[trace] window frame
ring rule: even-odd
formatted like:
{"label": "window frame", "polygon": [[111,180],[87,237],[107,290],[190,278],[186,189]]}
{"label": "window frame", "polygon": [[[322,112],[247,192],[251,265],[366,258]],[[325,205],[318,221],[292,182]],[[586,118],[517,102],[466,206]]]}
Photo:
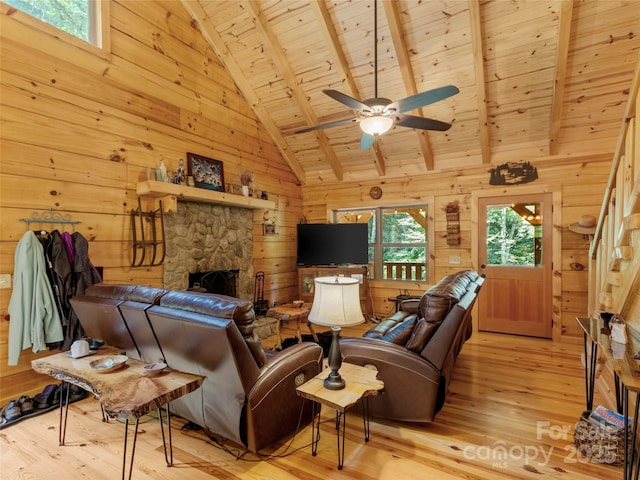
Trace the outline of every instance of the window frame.
{"label": "window frame", "polygon": [[[361,206],[349,208],[337,207],[331,210],[330,218],[332,222],[338,223],[338,216],[340,213],[359,212],[369,212],[374,211],[376,216],[376,243],[369,243],[369,248],[374,248],[374,259],[372,272],[370,272],[370,279],[374,281],[378,281],[391,284],[398,287],[409,284],[414,285],[416,284],[431,283],[434,275],[434,246],[435,230],[432,210],[434,203],[425,201],[417,204],[397,205],[381,205],[373,207]],[[382,216],[384,211],[396,209],[404,209],[406,208],[422,208],[426,210],[427,227],[425,230],[425,276],[425,280],[384,279],[382,274],[383,272],[383,265],[382,256],[384,247],[410,246],[413,244],[401,243],[382,243]]]}
{"label": "window frame", "polygon": [[76,47],[105,58],[109,58],[111,49],[110,38],[110,0],[89,0],[96,5],[91,10],[90,29],[90,34],[94,39],[94,43],[87,41],[69,33],[45,21],[33,16],[26,12],[4,2],[0,1],[4,11],[10,12],[11,17],[23,24],[41,31],[46,34],[64,41]]}

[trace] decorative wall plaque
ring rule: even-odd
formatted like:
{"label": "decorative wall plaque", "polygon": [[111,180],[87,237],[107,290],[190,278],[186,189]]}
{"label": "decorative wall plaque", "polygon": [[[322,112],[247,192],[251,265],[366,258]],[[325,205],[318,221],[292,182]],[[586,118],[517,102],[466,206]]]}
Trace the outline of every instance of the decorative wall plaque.
{"label": "decorative wall plaque", "polygon": [[495,168],[491,169],[490,174],[490,185],[513,185],[531,182],[538,179],[537,168],[532,166],[530,162],[526,161],[521,163],[509,162],[499,165]]}
{"label": "decorative wall plaque", "polygon": [[446,236],[447,240],[447,244],[453,246],[460,245],[461,241],[460,233],[459,218],[459,205],[457,201],[448,203],[445,209],[446,213],[447,225],[447,232]]}

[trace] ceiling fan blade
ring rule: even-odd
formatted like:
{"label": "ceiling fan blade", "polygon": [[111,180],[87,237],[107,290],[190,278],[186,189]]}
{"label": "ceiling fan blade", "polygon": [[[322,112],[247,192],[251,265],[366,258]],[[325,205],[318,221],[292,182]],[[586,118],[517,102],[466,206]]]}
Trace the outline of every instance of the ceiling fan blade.
{"label": "ceiling fan blade", "polygon": [[355,110],[361,111],[362,110],[370,110],[370,107],[356,99],[338,91],[330,89],[324,89],[323,92],[324,93],[333,99]]}
{"label": "ceiling fan blade", "polygon": [[437,120],[426,118],[409,115],[401,115],[395,115],[395,125],[425,130],[446,131],[451,127],[451,123],[442,122]]}
{"label": "ceiling fan blade", "polygon": [[318,125],[297,130],[294,131],[295,134],[305,133],[316,130],[334,127],[337,126],[349,124],[358,122],[359,119],[354,118],[345,119],[326,123]]}
{"label": "ceiling fan blade", "polygon": [[361,139],[360,146],[362,150],[370,148],[374,143],[375,141],[375,136],[363,132]]}
{"label": "ceiling fan blade", "polygon": [[429,105],[459,93],[459,89],[452,85],[448,85],[413,95],[389,104],[385,110],[394,113],[401,113],[413,110],[424,106]]}

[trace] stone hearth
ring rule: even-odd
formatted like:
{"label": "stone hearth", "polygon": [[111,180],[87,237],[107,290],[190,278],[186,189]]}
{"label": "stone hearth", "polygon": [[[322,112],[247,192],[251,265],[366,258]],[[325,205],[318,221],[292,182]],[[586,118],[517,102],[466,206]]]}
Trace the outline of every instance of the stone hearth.
{"label": "stone hearth", "polygon": [[216,270],[239,270],[237,286],[237,296],[253,302],[254,279],[253,274],[253,211],[245,208],[232,207],[190,202],[179,202],[177,212],[165,214],[165,232],[166,254],[164,265],[164,287],[170,289],[186,290],[189,286],[189,273],[204,272]]}

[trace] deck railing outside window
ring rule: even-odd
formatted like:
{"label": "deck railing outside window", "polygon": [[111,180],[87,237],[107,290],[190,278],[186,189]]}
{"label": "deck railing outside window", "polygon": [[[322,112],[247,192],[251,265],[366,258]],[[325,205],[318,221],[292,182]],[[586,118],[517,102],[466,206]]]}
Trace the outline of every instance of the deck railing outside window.
{"label": "deck railing outside window", "polygon": [[426,280],[426,272],[424,263],[383,263],[383,279],[392,280],[407,280],[422,281]]}

